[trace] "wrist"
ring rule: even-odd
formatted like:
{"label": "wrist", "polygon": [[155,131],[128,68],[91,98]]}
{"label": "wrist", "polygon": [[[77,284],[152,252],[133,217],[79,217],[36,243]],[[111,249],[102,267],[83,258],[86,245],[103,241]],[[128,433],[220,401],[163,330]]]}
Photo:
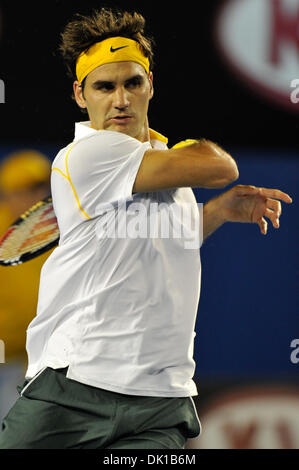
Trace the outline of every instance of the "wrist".
{"label": "wrist", "polygon": [[210,200],[205,204],[204,203],[203,211],[204,215],[208,216],[213,218],[215,224],[219,227],[229,220],[225,210],[222,206],[221,201],[221,200],[218,195],[218,197],[214,198]]}

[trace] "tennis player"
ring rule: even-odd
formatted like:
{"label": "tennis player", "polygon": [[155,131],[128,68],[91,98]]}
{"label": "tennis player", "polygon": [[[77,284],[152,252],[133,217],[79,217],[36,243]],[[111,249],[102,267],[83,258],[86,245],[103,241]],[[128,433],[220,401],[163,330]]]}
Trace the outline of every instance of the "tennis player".
{"label": "tennis player", "polygon": [[[53,162],[51,185],[54,206],[61,235],[59,244],[42,267],[37,312],[27,331],[28,368],[24,382],[19,388],[20,396],[4,420],[0,441],[0,448],[29,448],[183,449],[187,439],[197,437],[201,428],[192,397],[198,394],[193,378],[195,365],[193,358],[194,329],[199,298],[201,277],[200,246],[196,246],[197,235],[183,219],[177,218],[184,229],[182,236],[162,236],[165,221],[177,221],[173,208],[190,208],[190,222],[201,232],[202,223],[192,187],[221,188],[235,181],[239,175],[235,160],[216,144],[206,140],[183,142],[171,149],[167,149],[167,138],[149,127],[148,107],[153,94],[153,62],[152,41],[144,33],[145,20],[141,15],[103,9],[88,16],[78,16],[67,25],[62,35],[61,51],[73,80],[74,98],[81,109],[87,111],[90,120],[76,123],[74,141],[60,151]],[[281,209],[280,200],[292,202],[288,195],[278,190],[238,185],[207,203],[203,211],[203,240],[226,221],[258,223],[262,234],[267,232],[266,216],[278,228]],[[161,236],[140,236],[137,221],[143,230],[145,223],[151,223],[151,230]],[[116,219],[121,232],[112,232]]]}

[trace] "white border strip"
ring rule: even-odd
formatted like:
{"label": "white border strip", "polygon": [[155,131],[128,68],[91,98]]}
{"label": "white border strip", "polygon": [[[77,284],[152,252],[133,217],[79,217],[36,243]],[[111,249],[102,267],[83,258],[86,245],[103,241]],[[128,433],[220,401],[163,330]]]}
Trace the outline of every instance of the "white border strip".
{"label": "white border strip", "polygon": [[41,375],[41,373],[49,366],[46,366],[40,370],[29,382],[22,390],[20,393],[20,396],[23,396],[24,391],[28,388],[39,375]]}
{"label": "white border strip", "polygon": [[196,439],[199,435],[200,437],[200,435],[202,431],[202,426],[199,418],[198,415],[197,410],[193,399],[191,396],[189,397],[193,406],[200,428],[200,431],[198,435],[193,438],[187,438],[190,439]]}

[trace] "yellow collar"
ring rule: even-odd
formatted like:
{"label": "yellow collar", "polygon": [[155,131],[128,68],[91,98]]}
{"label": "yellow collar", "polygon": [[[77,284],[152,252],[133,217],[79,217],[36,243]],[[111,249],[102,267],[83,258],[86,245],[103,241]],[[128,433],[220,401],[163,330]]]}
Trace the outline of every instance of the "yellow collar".
{"label": "yellow collar", "polygon": [[167,144],[168,142],[168,138],[164,136],[156,131],[152,129],[149,129],[149,133],[151,141],[152,140],[157,140]]}

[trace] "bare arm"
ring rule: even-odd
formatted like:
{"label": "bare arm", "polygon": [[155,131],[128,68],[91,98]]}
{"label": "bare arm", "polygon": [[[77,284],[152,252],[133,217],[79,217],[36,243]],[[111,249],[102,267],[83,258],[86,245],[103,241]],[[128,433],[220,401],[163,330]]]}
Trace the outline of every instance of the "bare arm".
{"label": "bare arm", "polygon": [[225,216],[219,207],[218,199],[217,197],[208,201],[203,207],[203,243],[208,236],[209,236],[215,231],[222,225],[226,222]]}
{"label": "bare arm", "polygon": [[235,160],[226,152],[214,143],[203,139],[191,145],[179,148],[175,148],[167,150],[159,150],[151,149],[146,151],[138,171],[133,188],[133,192],[142,192],[173,188],[184,187],[221,188],[226,186],[237,179],[239,176],[238,169]]}
{"label": "bare arm", "polygon": [[203,241],[225,222],[257,223],[262,234],[266,235],[268,224],[264,217],[266,217],[271,221],[274,228],[279,228],[279,218],[281,214],[281,201],[289,204],[293,200],[288,194],[276,189],[260,188],[250,185],[238,185],[205,203],[203,210]]}

